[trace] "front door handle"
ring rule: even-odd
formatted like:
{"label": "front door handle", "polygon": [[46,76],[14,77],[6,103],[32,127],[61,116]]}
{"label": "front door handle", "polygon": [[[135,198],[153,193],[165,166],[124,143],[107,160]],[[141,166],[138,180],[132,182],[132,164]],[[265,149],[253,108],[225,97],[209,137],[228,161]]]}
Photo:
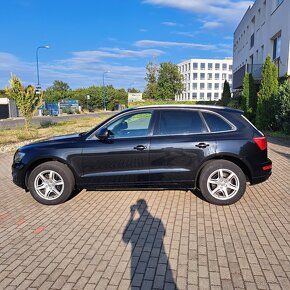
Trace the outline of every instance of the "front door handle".
{"label": "front door handle", "polygon": [[196,145],[195,146],[199,148],[205,148],[209,146],[210,146],[210,144],[202,142],[203,143],[199,143]]}
{"label": "front door handle", "polygon": [[147,147],[143,145],[138,145],[133,148],[136,150],[141,151],[146,149]]}

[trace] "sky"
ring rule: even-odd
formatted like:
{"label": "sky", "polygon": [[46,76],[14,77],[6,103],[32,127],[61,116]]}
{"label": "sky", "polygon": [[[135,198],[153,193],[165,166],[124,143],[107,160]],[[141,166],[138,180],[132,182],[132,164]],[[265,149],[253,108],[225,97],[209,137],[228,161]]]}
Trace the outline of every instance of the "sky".
{"label": "sky", "polygon": [[169,61],[175,63],[192,58],[223,58],[232,56],[233,32],[252,1],[223,0],[73,0],[0,0],[0,89],[6,88],[12,72],[17,75],[25,85],[37,83],[36,64],[36,50],[38,46],[49,45],[50,49],[39,49],[39,73],[41,85],[44,89],[52,85],[54,80],[61,80],[67,82],[71,88],[78,88],[93,85],[102,85],[103,72],[109,71],[105,76],[105,84],[110,84],[118,88],[136,87],[142,90],[145,84],[146,64],[151,61],[159,63]]}

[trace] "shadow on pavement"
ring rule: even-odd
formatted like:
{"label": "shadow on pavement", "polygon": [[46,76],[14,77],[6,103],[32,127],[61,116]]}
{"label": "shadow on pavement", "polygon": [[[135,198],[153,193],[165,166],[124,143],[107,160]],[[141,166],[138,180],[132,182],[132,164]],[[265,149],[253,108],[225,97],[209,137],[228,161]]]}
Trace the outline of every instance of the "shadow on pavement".
{"label": "shadow on pavement", "polygon": [[155,288],[160,289],[178,289],[173,277],[173,273],[167,256],[165,250],[163,239],[166,233],[164,226],[161,220],[152,216],[148,210],[147,202],[143,199],[139,199],[136,203],[130,207],[130,217],[123,233],[123,241],[126,243],[131,243],[131,288],[138,287],[142,287],[142,289],[151,289]]}

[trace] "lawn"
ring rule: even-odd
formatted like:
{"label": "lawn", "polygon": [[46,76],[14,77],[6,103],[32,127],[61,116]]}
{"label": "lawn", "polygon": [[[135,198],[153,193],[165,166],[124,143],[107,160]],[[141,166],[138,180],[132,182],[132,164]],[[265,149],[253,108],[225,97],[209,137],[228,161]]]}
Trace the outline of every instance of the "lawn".
{"label": "lawn", "polygon": [[104,117],[88,118],[85,117],[80,119],[74,120],[62,121],[54,123],[48,121],[44,121],[40,126],[36,127],[34,126],[30,128],[29,132],[26,132],[24,128],[8,129],[4,129],[0,130],[0,145],[5,145],[22,142],[23,141],[39,139],[46,138],[54,136],[67,134],[76,132],[77,133],[83,132],[88,130],[92,128],[100,123],[109,116],[102,116]]}

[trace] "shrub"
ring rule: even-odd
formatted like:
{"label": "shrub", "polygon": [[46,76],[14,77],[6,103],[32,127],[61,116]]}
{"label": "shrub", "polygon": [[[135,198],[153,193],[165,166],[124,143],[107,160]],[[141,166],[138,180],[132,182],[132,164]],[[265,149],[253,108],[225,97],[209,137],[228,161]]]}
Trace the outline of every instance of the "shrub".
{"label": "shrub", "polygon": [[55,126],[56,122],[54,122],[50,120],[44,120],[46,121],[41,121],[40,123],[40,127],[43,128],[47,128],[53,126]]}

